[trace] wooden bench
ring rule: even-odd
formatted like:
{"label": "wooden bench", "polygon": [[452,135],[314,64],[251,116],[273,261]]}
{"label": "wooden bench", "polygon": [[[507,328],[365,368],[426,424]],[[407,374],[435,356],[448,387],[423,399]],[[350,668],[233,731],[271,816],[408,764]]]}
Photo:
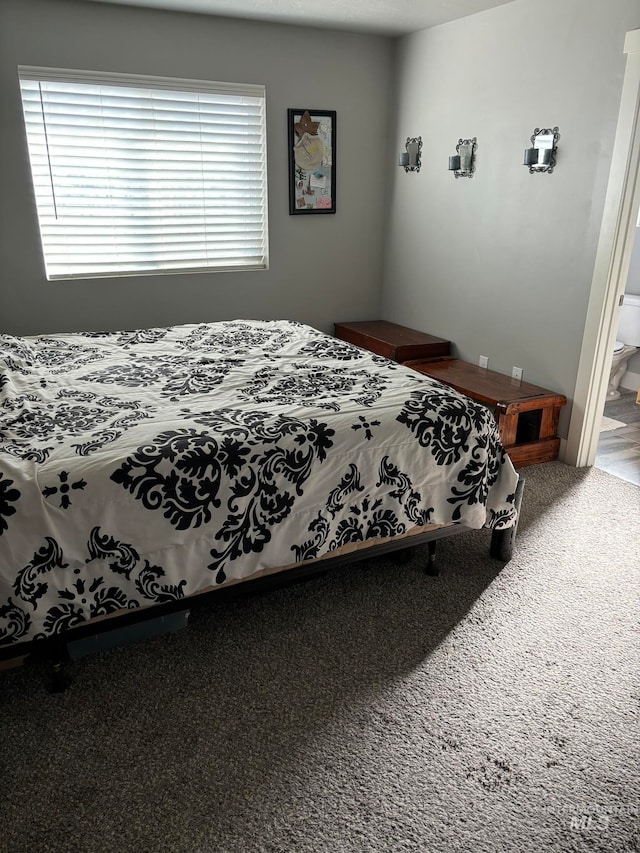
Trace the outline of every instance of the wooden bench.
{"label": "wooden bench", "polygon": [[526,382],[516,380],[494,371],[453,358],[444,357],[439,359],[421,359],[404,362],[406,366],[431,377],[490,407],[493,411],[497,421],[502,443],[515,467],[556,460],[559,451],[560,438],[556,435],[560,411],[567,401],[565,396]]}
{"label": "wooden bench", "polygon": [[334,328],[336,337],[402,364],[410,359],[422,359],[450,355],[450,341],[387,321],[378,320],[376,321],[360,321],[335,323]]}

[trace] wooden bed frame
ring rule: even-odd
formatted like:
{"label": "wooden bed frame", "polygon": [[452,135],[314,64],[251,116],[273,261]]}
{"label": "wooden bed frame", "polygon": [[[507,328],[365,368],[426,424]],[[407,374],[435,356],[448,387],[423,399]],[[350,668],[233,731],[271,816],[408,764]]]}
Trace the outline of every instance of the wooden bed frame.
{"label": "wooden bed frame", "polygon": [[[262,576],[232,583],[180,599],[143,608],[125,611],[77,625],[61,634],[46,638],[0,647],[0,662],[20,664],[29,659],[46,660],[50,666],[51,678],[49,693],[63,692],[71,682],[65,666],[70,658],[68,647],[70,643],[107,632],[114,631],[172,614],[206,605],[212,596],[229,598],[273,589],[314,577],[333,569],[386,554],[395,554],[397,560],[404,562],[410,559],[416,547],[427,545],[427,561],[423,571],[428,575],[439,575],[439,570],[436,564],[436,545],[439,540],[471,531],[467,526],[453,524],[376,543],[344,553],[315,560]],[[512,558],[518,523],[511,527],[503,530],[492,530],[490,544],[490,557],[505,563]],[[525,482],[521,474],[516,488],[515,505],[519,518]]]}

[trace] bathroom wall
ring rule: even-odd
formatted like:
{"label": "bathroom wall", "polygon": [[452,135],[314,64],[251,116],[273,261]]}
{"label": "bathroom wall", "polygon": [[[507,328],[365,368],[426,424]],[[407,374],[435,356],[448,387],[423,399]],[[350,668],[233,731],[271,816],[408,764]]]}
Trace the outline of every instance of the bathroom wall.
{"label": "bathroom wall", "polygon": [[625,288],[625,292],[633,294],[640,294],[640,227],[636,229],[636,234],[630,262],[629,272]]}
{"label": "bathroom wall", "polygon": [[[640,227],[636,229],[636,235],[632,252],[628,276],[625,288],[625,293],[640,294]],[[624,388],[636,391],[640,386],[640,352],[638,352],[627,362],[627,370],[622,379],[620,385]]]}

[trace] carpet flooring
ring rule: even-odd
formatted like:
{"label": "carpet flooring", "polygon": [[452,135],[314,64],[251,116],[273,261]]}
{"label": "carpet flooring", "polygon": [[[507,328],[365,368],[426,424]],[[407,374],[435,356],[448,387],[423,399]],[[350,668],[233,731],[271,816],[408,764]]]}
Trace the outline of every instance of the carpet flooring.
{"label": "carpet flooring", "polygon": [[2,853],[170,851],[179,853],[529,853],[576,851],[627,853],[640,850],[639,720],[640,488],[597,469],[576,469],[554,462],[523,469],[527,480],[515,556],[505,567],[488,558],[488,531],[471,532],[439,543],[440,577],[424,576],[422,548],[406,566],[382,558],[338,570],[302,584],[193,611],[188,629],[72,661],[73,684],[64,694],[47,694],[39,664],[0,674],[0,849]]}

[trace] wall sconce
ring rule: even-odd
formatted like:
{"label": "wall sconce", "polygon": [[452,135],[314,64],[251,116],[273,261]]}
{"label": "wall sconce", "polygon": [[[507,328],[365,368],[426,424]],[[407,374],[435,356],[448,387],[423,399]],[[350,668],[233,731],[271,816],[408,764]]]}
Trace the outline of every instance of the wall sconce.
{"label": "wall sconce", "polygon": [[464,177],[472,178],[475,170],[475,156],[477,145],[475,137],[471,139],[460,139],[456,147],[456,155],[449,157],[449,170],[454,172],[455,178]]}
{"label": "wall sconce", "polygon": [[418,137],[416,138],[407,138],[405,145],[406,151],[400,154],[398,160],[398,165],[404,167],[405,172],[413,171],[420,172],[421,160],[422,138]]}
{"label": "wall sconce", "polygon": [[552,173],[556,163],[557,143],[560,137],[558,126],[553,128],[535,129],[531,139],[532,147],[525,149],[524,154],[523,164],[529,167],[529,173],[540,172],[545,172]]}

